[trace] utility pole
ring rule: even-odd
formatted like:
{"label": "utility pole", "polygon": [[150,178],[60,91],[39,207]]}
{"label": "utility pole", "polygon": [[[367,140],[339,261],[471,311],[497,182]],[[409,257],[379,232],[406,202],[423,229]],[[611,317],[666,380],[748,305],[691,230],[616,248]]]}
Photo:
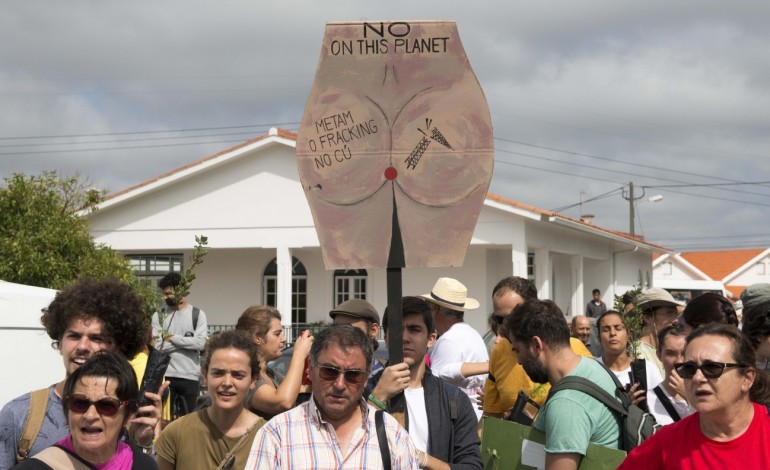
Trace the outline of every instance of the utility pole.
{"label": "utility pole", "polygon": [[635,209],[634,205],[635,201],[634,194],[634,184],[631,180],[629,183],[629,195],[628,199],[629,203],[629,228],[630,226],[629,232],[631,237],[635,237],[635,230],[634,226],[635,216]]}

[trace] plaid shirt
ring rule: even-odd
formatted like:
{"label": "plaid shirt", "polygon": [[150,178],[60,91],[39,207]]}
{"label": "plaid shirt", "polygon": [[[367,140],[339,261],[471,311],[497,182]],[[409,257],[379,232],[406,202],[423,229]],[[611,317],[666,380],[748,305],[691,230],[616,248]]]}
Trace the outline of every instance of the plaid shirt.
{"label": "plaid shirt", "polygon": [[[332,425],[323,420],[312,396],[309,401],[288,411],[276,416],[259,430],[254,440],[246,466],[247,470],[267,469],[378,470],[383,468],[373,410],[362,398],[361,407],[363,418],[362,426],[356,430],[345,454],[340,447]],[[393,417],[385,412],[384,420],[391,456],[391,466],[393,470],[410,469],[418,469],[417,452],[408,434]]]}

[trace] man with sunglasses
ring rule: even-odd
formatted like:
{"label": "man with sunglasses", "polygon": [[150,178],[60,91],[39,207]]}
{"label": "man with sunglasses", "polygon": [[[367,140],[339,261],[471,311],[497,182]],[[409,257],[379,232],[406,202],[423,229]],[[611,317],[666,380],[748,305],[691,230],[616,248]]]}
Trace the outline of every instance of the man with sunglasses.
{"label": "man with sunglasses", "polygon": [[[375,417],[375,409],[369,406],[362,397],[370,370],[373,353],[370,340],[362,331],[349,325],[335,325],[324,329],[315,337],[310,354],[311,365],[312,395],[309,401],[275,417],[258,431],[246,466],[246,470],[326,468],[376,469],[384,468]],[[382,429],[385,435],[392,469],[417,469],[418,465],[415,448],[408,434],[391,415],[384,412]]]}
{"label": "man with sunglasses", "polygon": [[[489,375],[484,388],[483,411],[486,416],[503,417],[514,405],[520,391],[524,392],[538,404],[543,404],[549,389],[548,385],[534,382],[527,374],[521,365],[504,328],[504,321],[517,306],[529,300],[537,300],[537,289],[531,280],[515,276],[510,276],[500,280],[493,289],[492,296],[494,313],[493,318],[498,324],[498,337],[490,355]],[[581,341],[573,338],[569,341],[573,351],[580,355],[591,357],[591,354]]]}
{"label": "man with sunglasses", "polygon": [[[62,407],[63,390],[66,379],[98,351],[120,352],[127,359],[133,358],[144,347],[146,327],[139,298],[123,283],[115,279],[101,280],[83,278],[76,283],[60,291],[50,305],[43,312],[41,321],[54,346],[62,356],[65,370],[65,379],[43,390],[28,393],[9,402],[0,412],[0,469],[6,469],[52,445],[67,435],[69,430]],[[147,393],[147,397],[155,404],[139,408],[139,413],[143,417],[134,418],[129,430],[142,446],[152,441],[155,426],[160,418],[160,395]],[[37,425],[40,430],[28,439],[25,435]]]}

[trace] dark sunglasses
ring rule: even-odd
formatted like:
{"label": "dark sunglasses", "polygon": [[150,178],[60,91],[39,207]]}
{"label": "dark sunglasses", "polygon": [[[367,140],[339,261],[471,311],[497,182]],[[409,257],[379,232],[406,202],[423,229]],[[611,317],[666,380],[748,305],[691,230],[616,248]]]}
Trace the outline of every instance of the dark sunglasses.
{"label": "dark sunglasses", "polygon": [[745,364],[733,363],[725,363],[709,361],[705,361],[699,366],[694,361],[690,361],[682,363],[675,363],[674,368],[679,375],[684,379],[691,379],[699,369],[705,377],[712,379],[720,377],[726,368],[731,367],[745,367]]}
{"label": "dark sunglasses", "polygon": [[67,398],[68,410],[78,413],[86,413],[91,406],[95,406],[96,410],[100,415],[109,417],[116,415],[121,407],[128,404],[128,401],[122,401],[112,398],[102,398],[96,401],[92,401],[83,395],[72,395]]}
{"label": "dark sunglasses", "polygon": [[331,366],[320,366],[318,369],[320,378],[325,381],[336,382],[340,374],[343,374],[345,382],[352,385],[358,385],[362,383],[367,379],[369,374],[368,371],[359,369],[348,369],[344,370]]}
{"label": "dark sunglasses", "polygon": [[504,316],[500,316],[493,314],[492,313],[492,317],[494,321],[497,325],[502,325],[503,322],[505,318]]}

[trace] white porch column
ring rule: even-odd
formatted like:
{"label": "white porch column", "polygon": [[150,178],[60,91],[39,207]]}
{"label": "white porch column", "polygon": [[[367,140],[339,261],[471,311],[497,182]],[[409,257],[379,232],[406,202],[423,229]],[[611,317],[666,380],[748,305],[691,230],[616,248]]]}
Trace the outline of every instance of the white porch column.
{"label": "white porch column", "polygon": [[572,284],[572,290],[570,316],[578,315],[583,313],[584,303],[583,291],[584,293],[583,280],[583,261],[584,259],[582,255],[573,255],[570,260],[570,264]]}
{"label": "white porch column", "polygon": [[526,240],[522,237],[521,239],[517,239],[512,245],[511,253],[512,267],[512,275],[527,279],[527,251]]}
{"label": "white porch column", "polygon": [[[277,274],[276,297],[276,307],[281,313],[281,323],[283,327],[292,326],[292,259],[291,250],[287,247],[278,247],[276,250]],[[287,333],[287,341],[292,343],[291,333],[290,329],[284,328]]]}
{"label": "white porch column", "polygon": [[539,248],[534,251],[535,260],[534,258],[535,267],[534,271],[535,277],[535,281],[534,281],[538,291],[538,297],[541,299],[551,299],[553,295],[551,283],[552,275],[552,264],[549,249],[547,248]]}

